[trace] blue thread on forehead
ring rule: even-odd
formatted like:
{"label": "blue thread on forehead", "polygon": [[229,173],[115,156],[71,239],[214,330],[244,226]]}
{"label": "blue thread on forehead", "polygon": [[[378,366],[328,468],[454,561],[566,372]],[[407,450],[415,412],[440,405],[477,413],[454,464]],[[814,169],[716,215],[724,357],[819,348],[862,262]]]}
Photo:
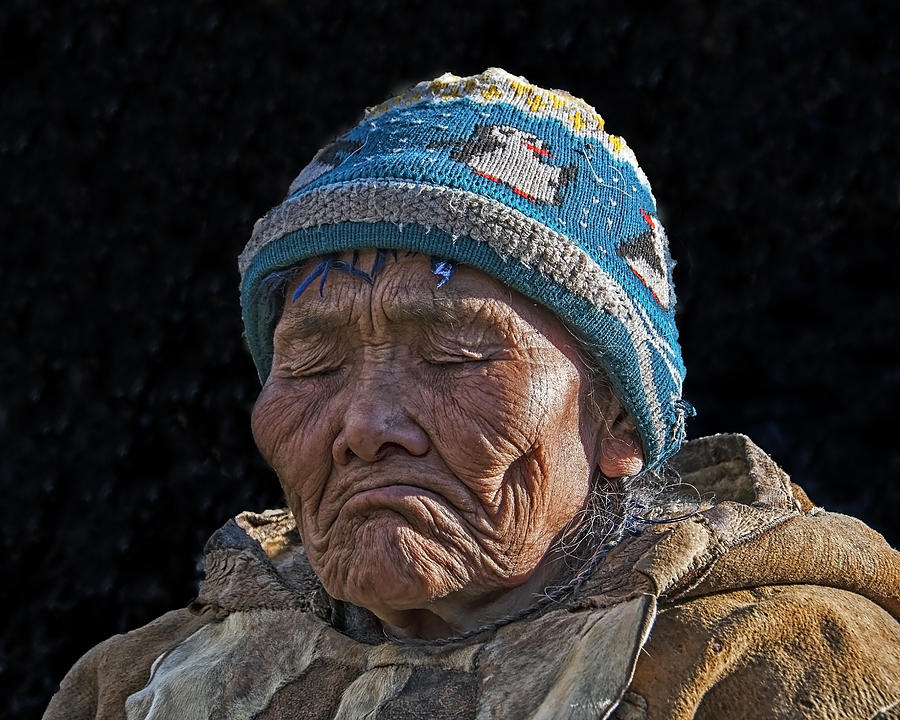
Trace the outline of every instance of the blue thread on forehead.
{"label": "blue thread on forehead", "polygon": [[[378,248],[371,269],[368,273],[358,267],[359,251],[355,249],[350,263],[340,260],[337,253],[331,253],[324,255],[316,266],[299,285],[292,295],[291,303],[295,303],[316,278],[320,278],[319,287],[319,294],[323,297],[325,284],[330,270],[337,270],[357,276],[372,284],[377,273],[384,265],[389,253],[397,260],[397,251]],[[441,287],[449,281],[456,269],[456,263],[432,255],[431,260],[431,271],[438,279],[437,287]],[[406,253],[405,258],[416,253],[411,251]]]}
{"label": "blue thread on forehead", "polygon": [[292,297],[292,303],[294,303],[313,281],[317,277],[323,272],[324,266],[324,261],[322,261],[302,282],[295,291]]}
{"label": "blue thread on forehead", "polygon": [[452,262],[433,256],[431,258],[431,265],[432,273],[439,278],[437,285],[437,287],[442,287],[450,278],[455,270],[455,266]]}
{"label": "blue thread on forehead", "polygon": [[[370,271],[370,276],[374,278],[374,277],[386,261],[387,251],[381,249],[377,249],[375,259],[373,262],[372,268]],[[391,252],[395,261],[397,259],[396,250],[391,250]]]}

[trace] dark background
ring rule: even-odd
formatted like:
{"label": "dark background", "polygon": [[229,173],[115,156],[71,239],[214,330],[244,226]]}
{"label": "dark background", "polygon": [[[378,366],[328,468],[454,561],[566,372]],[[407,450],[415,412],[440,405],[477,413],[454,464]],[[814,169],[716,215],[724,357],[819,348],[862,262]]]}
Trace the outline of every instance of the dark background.
{"label": "dark background", "polygon": [[720,431],[748,432],[827,508],[859,515],[898,544],[900,499],[895,417],[900,399],[897,262],[900,258],[897,2],[821,3],[671,1],[660,5],[598,2],[389,4],[381,2],[8,2],[0,9],[0,177],[2,344],[0,395],[3,619],[0,640],[0,716],[36,717],[68,667],[93,644],[190,601],[203,542],[226,518],[243,509],[277,505],[281,493],[253,447],[247,416],[259,385],[241,339],[235,260],[255,219],[280,199],[292,178],[320,145],[403,85],[450,70],[467,75],[498,64],[543,86],[564,88],[596,105],[611,131],[626,137],[653,183],[676,258],[683,348],[689,372],[684,392],[700,412],[688,427],[691,436]]}

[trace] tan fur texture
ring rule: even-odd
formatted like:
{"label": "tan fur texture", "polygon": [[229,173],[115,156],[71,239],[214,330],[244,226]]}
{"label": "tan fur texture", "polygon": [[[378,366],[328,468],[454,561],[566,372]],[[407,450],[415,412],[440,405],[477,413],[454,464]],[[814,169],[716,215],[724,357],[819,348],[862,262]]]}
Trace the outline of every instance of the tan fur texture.
{"label": "tan fur texture", "polygon": [[79,660],[62,682],[45,713],[45,718],[64,718],[68,720],[110,720],[123,718],[126,698],[148,682],[151,666],[156,659],[214,619],[212,613],[193,614],[186,610],[177,610],[166,614],[140,629],[110,638],[94,648]]}
{"label": "tan fur texture", "polygon": [[900,705],[900,555],[861,522],[816,508],[766,455],[743,436],[718,436],[689,443],[674,464],[684,480],[717,497],[716,505],[687,520],[649,530],[622,542],[563,608],[448,646],[388,642],[366,611],[328,599],[310,571],[289,513],[247,514],[227,523],[207,544],[207,577],[191,611],[175,611],[132,633],[112,638],[88,653],[67,675],[44,718],[254,718],[261,720],[356,718],[388,719],[615,718],[621,720],[703,718],[898,718]]}

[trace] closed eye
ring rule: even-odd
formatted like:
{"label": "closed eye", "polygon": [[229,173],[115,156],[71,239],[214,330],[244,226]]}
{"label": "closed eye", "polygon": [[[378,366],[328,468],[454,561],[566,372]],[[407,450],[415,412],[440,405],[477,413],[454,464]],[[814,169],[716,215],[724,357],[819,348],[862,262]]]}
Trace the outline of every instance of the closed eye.
{"label": "closed eye", "polygon": [[502,339],[496,337],[492,329],[487,330],[471,325],[453,328],[433,327],[420,339],[418,348],[420,357],[429,364],[435,366],[468,365],[472,366],[492,361],[508,355],[508,349]]}
{"label": "closed eye", "polygon": [[296,365],[291,365],[290,370],[293,377],[303,378],[320,377],[331,375],[336,373],[341,370],[342,365],[325,365],[320,364],[312,366]]}
{"label": "closed eye", "polygon": [[294,354],[287,363],[291,376],[303,378],[327,376],[336,373],[341,370],[344,364],[343,353],[335,350],[323,343],[316,346],[315,351]]}
{"label": "closed eye", "polygon": [[432,365],[448,365],[468,363],[483,362],[491,359],[484,353],[474,352],[463,348],[459,348],[452,352],[431,352],[425,360]]}
{"label": "closed eye", "polygon": [[440,341],[429,343],[421,349],[421,357],[430,366],[466,366],[473,367],[509,358],[509,354],[506,348],[493,345],[487,346],[467,346],[460,343],[440,339]]}

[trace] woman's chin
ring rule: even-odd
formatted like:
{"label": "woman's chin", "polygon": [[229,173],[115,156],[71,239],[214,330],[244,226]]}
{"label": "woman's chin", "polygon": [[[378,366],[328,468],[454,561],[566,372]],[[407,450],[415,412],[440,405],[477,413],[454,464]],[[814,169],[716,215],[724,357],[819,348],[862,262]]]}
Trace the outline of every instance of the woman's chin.
{"label": "woman's chin", "polygon": [[473,578],[463,569],[474,567],[474,558],[454,557],[447,545],[414,529],[402,514],[383,512],[369,518],[355,529],[349,543],[342,543],[340,547],[330,547],[320,558],[311,558],[326,590],[335,598],[368,608],[379,614],[378,609],[399,611],[426,608],[436,601],[470,584]]}

